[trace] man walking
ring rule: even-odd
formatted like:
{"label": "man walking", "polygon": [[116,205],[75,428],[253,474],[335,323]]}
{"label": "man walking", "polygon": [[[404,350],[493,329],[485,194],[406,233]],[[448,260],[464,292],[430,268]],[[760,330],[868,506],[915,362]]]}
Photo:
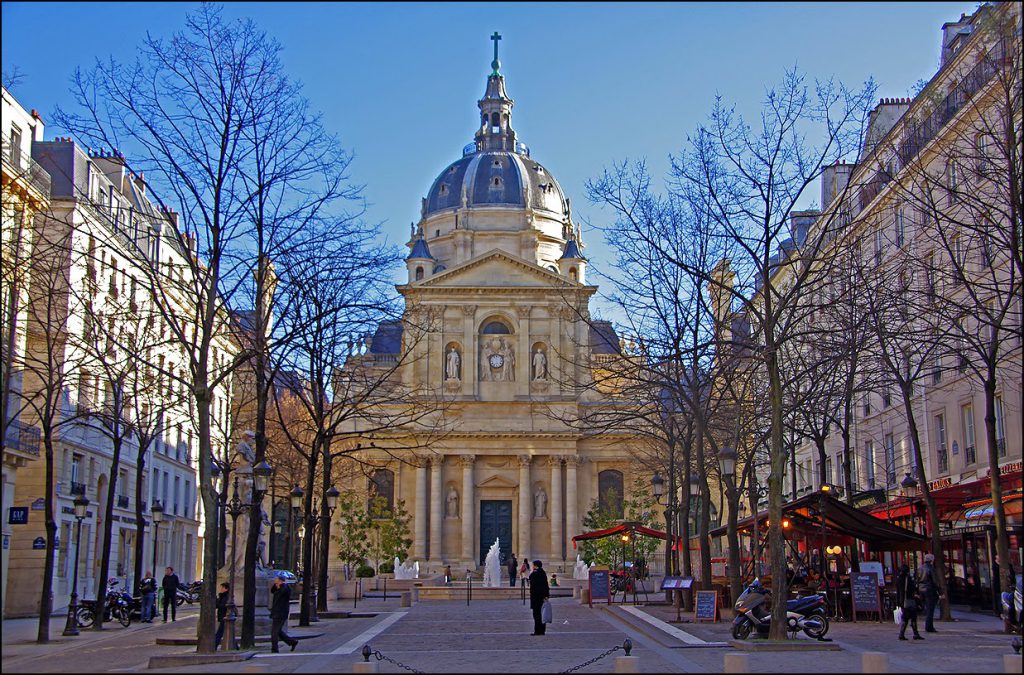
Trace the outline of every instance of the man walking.
{"label": "man walking", "polygon": [[141,621],[147,623],[151,623],[156,613],[156,596],[157,586],[152,571],[147,571],[140,582],[140,591],[142,599]]}
{"label": "man walking", "polygon": [[518,562],[514,553],[512,553],[507,563],[507,570],[509,575],[510,587],[514,588],[516,585],[516,580],[518,568]]}
{"label": "man walking", "polygon": [[917,571],[916,579],[918,586],[918,591],[923,600],[924,604],[925,632],[937,632],[933,623],[933,614],[940,596],[939,591],[939,580],[934,565],[935,556],[929,553],[924,556],[924,562]]}
{"label": "man walking", "polygon": [[530,597],[530,606],[533,614],[534,622],[534,631],[531,635],[544,635],[546,627],[542,620],[541,612],[544,602],[549,599],[549,588],[546,574],[542,567],[540,559],[533,562],[533,572],[529,575]]}
{"label": "man walking", "polygon": [[273,597],[270,609],[271,623],[271,653],[279,653],[278,644],[279,640],[289,645],[293,652],[299,642],[287,634],[286,629],[290,613],[291,588],[285,582],[285,577],[284,573],[278,573],[275,577],[273,584],[270,590]]}
{"label": "man walking", "polygon": [[163,609],[163,622],[167,623],[168,607],[170,607],[172,622],[176,621],[176,600],[177,592],[180,586],[180,581],[172,567],[168,566],[165,570],[165,574],[162,580],[161,586],[163,593],[162,607]]}

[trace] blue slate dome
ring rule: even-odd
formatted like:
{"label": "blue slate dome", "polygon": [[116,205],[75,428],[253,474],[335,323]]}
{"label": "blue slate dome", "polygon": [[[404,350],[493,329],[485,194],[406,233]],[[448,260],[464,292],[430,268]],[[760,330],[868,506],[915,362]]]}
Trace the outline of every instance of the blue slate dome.
{"label": "blue slate dome", "polygon": [[448,166],[432,184],[425,201],[423,216],[450,209],[464,207],[495,206],[529,208],[546,211],[560,217],[567,211],[564,194],[558,183],[543,166],[530,158],[528,154],[503,150],[485,150],[472,152]]}

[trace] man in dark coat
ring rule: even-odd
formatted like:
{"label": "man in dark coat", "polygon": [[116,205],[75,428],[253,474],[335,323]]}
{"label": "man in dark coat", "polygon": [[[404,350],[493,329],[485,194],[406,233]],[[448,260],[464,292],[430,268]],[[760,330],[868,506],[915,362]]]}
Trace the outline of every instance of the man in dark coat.
{"label": "man in dark coat", "polygon": [[290,646],[293,652],[299,642],[288,635],[286,629],[290,613],[291,588],[285,582],[285,577],[284,573],[278,573],[275,578],[270,590],[273,597],[270,609],[271,623],[271,653],[279,653],[278,644],[279,640],[284,642]]}
{"label": "man in dark coat", "polygon": [[509,574],[510,587],[514,588],[516,584],[516,579],[518,568],[518,560],[513,552],[508,560],[507,565],[507,570]]}
{"label": "man in dark coat", "polygon": [[163,610],[163,622],[167,622],[168,610],[170,606],[171,619],[173,623],[176,620],[177,592],[180,586],[180,582],[179,578],[174,572],[173,567],[167,567],[161,583],[163,594],[162,604]]}
{"label": "man in dark coat", "polygon": [[535,625],[533,635],[544,635],[546,627],[541,618],[541,610],[543,605],[549,598],[549,587],[547,577],[540,560],[533,561],[533,570],[529,577],[530,593],[530,605],[533,615]]}
{"label": "man in dark coat", "polygon": [[917,571],[916,578],[919,593],[924,604],[925,632],[937,632],[934,626],[934,620],[933,616],[940,597],[938,574],[934,567],[935,556],[929,553],[924,556],[924,562]]}

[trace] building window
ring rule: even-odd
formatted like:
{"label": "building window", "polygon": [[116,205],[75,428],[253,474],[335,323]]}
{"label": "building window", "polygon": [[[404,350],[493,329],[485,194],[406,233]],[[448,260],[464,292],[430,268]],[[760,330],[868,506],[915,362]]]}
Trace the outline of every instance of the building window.
{"label": "building window", "polygon": [[885,385],[882,392],[882,408],[886,409],[891,406],[892,396],[892,391],[890,385]]}
{"label": "building window", "polygon": [[884,435],[883,444],[884,456],[886,475],[886,487],[893,487],[896,483],[895,449],[894,444],[894,435],[891,433]]}
{"label": "building window", "polygon": [[486,323],[481,330],[481,334],[485,334],[506,335],[511,334],[511,331],[507,325],[500,321],[494,320]]}
{"label": "building window", "polygon": [[895,227],[896,245],[901,248],[904,246],[905,240],[905,208],[902,204],[898,204],[895,209]]}
{"label": "building window", "polygon": [[945,417],[944,414],[939,414],[935,416],[935,422],[937,449],[938,470],[941,474],[949,471],[947,446]]}
{"label": "building window", "polygon": [[394,507],[394,473],[388,469],[375,469],[371,474],[368,485],[368,490],[369,498],[371,505],[374,497],[382,497],[384,500],[384,507],[386,511],[392,511]]}
{"label": "building window", "polygon": [[942,379],[942,371],[943,367],[941,354],[936,353],[933,358],[932,379],[933,384],[939,384]]}
{"label": "building window", "polygon": [[418,281],[422,280],[424,277],[424,270],[422,266],[418,266],[415,271],[415,280]]}
{"label": "building window", "polygon": [[875,230],[874,237],[874,247],[875,249],[874,254],[875,258],[874,263],[876,267],[881,266],[884,247],[884,233],[882,227],[880,226]]}
{"label": "building window", "polygon": [[862,404],[862,410],[865,417],[869,416],[871,412],[870,399],[870,393],[865,393],[863,397]]}
{"label": "building window", "polygon": [[617,470],[606,470],[600,472],[598,477],[599,499],[599,510],[610,513],[616,518],[624,518],[623,506],[624,488],[623,473]]}
{"label": "building window", "polygon": [[875,488],[875,461],[874,442],[869,440],[865,444],[865,460],[867,487],[869,490]]}
{"label": "building window", "polygon": [[965,455],[965,462],[967,466],[976,462],[976,456],[975,435],[973,413],[973,405],[969,403],[961,406],[961,416],[964,435]]}

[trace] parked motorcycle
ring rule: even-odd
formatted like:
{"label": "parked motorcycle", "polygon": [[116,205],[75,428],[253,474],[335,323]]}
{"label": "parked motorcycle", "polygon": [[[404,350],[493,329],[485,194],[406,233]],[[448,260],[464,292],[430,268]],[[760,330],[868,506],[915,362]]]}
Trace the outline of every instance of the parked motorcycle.
{"label": "parked motorcycle", "polygon": [[[127,627],[131,624],[134,600],[129,593],[117,589],[119,582],[115,577],[108,581],[107,589],[103,603],[103,619],[105,623],[116,619],[122,626]],[[99,611],[97,600],[81,600],[76,613],[77,622],[80,627],[87,628],[92,626]]]}
{"label": "parked motorcycle", "polygon": [[[771,614],[765,606],[771,592],[756,579],[741,593],[734,607],[736,614],[733,622],[732,631],[733,638],[739,640],[746,639],[754,629],[759,636],[767,637],[770,628]],[[802,630],[809,638],[822,639],[829,629],[829,621],[826,610],[826,600],[824,594],[815,594],[787,601],[787,632],[794,634]]]}
{"label": "parked motorcycle", "polygon": [[179,608],[186,602],[193,604],[199,602],[202,588],[202,580],[197,580],[183,586],[179,586],[176,595],[176,604]]}
{"label": "parked motorcycle", "polygon": [[1022,621],[1024,621],[1024,601],[1022,601],[1022,575],[1017,573],[1015,588],[1012,594],[1008,591],[1001,592],[1002,617],[1005,632],[1022,632]]}

